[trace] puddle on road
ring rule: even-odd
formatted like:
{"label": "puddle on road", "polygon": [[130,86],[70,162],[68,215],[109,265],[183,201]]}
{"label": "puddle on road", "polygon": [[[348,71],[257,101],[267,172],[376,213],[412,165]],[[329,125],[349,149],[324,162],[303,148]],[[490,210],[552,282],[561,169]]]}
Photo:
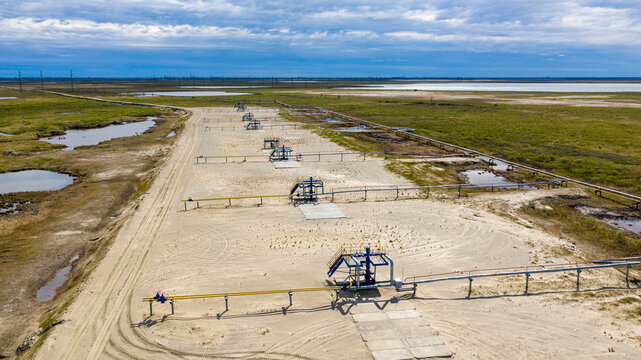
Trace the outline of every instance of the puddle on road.
{"label": "puddle on road", "polygon": [[67,276],[70,272],[72,268],[72,263],[78,259],[79,259],[79,255],[75,255],[69,260],[69,264],[57,272],[55,276],[51,281],[40,288],[36,294],[36,301],[42,302],[46,302],[52,300],[56,294],[56,290],[67,280]]}
{"label": "puddle on road", "polygon": [[175,131],[172,130],[172,131],[165,136],[165,138],[170,138],[176,135]]}
{"label": "puddle on road", "polygon": [[117,138],[140,135],[155,125],[155,121],[158,117],[147,117],[147,120],[139,122],[134,122],[111,125],[105,127],[99,128],[80,130],[69,130],[63,135],[39,139],[54,144],[62,144],[68,146],[62,151],[70,151],[80,146],[96,145],[102,142]]}
{"label": "puddle on road", "polygon": [[576,206],[575,209],[584,215],[590,216],[597,219],[605,221],[618,227],[641,235],[641,217],[635,217],[625,216],[615,212],[606,209],[587,206]]}
{"label": "puddle on road", "polygon": [[74,182],[74,177],[66,174],[43,170],[26,170],[22,171],[5,173],[0,174],[0,194],[30,191],[43,191],[58,190],[70,185]]}
{"label": "puddle on road", "polygon": [[[502,176],[494,174],[493,172],[481,169],[474,169],[460,172],[466,179],[466,183],[474,185],[493,185],[498,188],[504,187],[507,188],[512,188],[513,186],[508,185],[518,185],[518,183],[511,182]],[[529,186],[522,186],[521,189],[536,189],[535,187]]]}

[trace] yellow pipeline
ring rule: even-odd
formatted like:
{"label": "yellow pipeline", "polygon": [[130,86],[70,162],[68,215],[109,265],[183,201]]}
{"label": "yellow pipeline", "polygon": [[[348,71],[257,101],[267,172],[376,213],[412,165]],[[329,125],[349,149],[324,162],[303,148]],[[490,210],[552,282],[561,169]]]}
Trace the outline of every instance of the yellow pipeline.
{"label": "yellow pipeline", "polygon": [[292,195],[285,194],[281,194],[277,195],[259,195],[241,196],[229,197],[211,198],[201,199],[183,200],[180,201],[184,202],[189,202],[206,201],[227,200],[231,199],[232,200],[242,199],[263,198],[287,197],[289,197]]}
{"label": "yellow pipeline", "polygon": [[[264,290],[240,292],[219,293],[205,294],[184,295],[166,296],[166,300],[182,300],[191,299],[214,298],[225,297],[258,295],[269,294],[303,292],[325,291],[340,290],[341,286],[325,286],[327,287],[304,288],[286,289]],[[150,302],[159,301],[152,297],[142,299],[145,301]]]}

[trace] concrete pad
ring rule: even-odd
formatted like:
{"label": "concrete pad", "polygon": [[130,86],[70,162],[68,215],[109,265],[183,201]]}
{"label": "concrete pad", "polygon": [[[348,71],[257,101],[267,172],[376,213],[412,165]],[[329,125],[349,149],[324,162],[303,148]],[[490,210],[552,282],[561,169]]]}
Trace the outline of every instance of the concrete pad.
{"label": "concrete pad", "polygon": [[407,345],[400,339],[393,339],[389,340],[384,340],[376,341],[378,340],[366,342],[367,347],[373,352],[376,351],[386,350],[401,349],[407,349]]}
{"label": "concrete pad", "polygon": [[444,343],[439,336],[433,335],[431,336],[404,337],[406,342],[410,347],[421,347],[437,345],[443,345]]}
{"label": "concrete pad", "polygon": [[400,335],[407,338],[430,337],[437,336],[436,332],[429,326],[408,326],[404,327],[396,327]]}
{"label": "concrete pad", "polygon": [[365,322],[379,322],[384,321],[389,323],[387,317],[385,313],[379,312],[377,313],[369,313],[353,314],[352,317],[354,321],[358,323]]}
{"label": "concrete pad", "polygon": [[389,318],[393,320],[393,319],[410,318],[421,317],[421,315],[418,311],[411,309],[413,310],[407,310],[389,311],[385,312]]}
{"label": "concrete pad", "polygon": [[415,309],[415,306],[410,301],[404,300],[406,301],[399,301],[394,303],[390,302],[386,303],[384,309],[386,311],[409,310]]}
{"label": "concrete pad", "polygon": [[413,356],[418,359],[441,358],[447,358],[452,357],[452,353],[448,347],[444,345],[434,345],[436,346],[419,347],[415,347],[410,349]]}
{"label": "concrete pad", "polygon": [[377,304],[370,302],[366,302],[368,303],[359,303],[349,308],[349,313],[351,314],[370,313],[377,312],[381,312],[381,311],[377,305]]}
{"label": "concrete pad", "polygon": [[384,321],[372,321],[356,322],[356,327],[361,331],[379,330],[386,329],[393,329],[394,327],[391,322],[387,320],[382,320]]}
{"label": "concrete pad", "polygon": [[302,204],[298,206],[298,207],[305,216],[307,220],[326,219],[345,218],[345,216],[338,207],[332,203],[324,202],[320,203]]}
{"label": "concrete pad", "polygon": [[301,166],[299,162],[295,161],[274,161],[273,163],[275,168],[278,169],[296,168],[300,168]]}
{"label": "concrete pad", "polygon": [[401,340],[400,336],[399,336],[395,330],[391,329],[383,329],[385,330],[380,330],[362,331],[361,333],[363,340],[367,342],[370,341],[393,340]]}
{"label": "concrete pad", "polygon": [[425,320],[424,318],[420,317],[413,317],[409,318],[403,318],[391,320],[391,322],[394,326],[398,328],[411,327],[427,326],[429,325]]}
{"label": "concrete pad", "polygon": [[386,350],[376,351],[372,352],[372,356],[374,360],[407,360],[414,359],[414,356],[406,349],[395,349],[391,350]]}

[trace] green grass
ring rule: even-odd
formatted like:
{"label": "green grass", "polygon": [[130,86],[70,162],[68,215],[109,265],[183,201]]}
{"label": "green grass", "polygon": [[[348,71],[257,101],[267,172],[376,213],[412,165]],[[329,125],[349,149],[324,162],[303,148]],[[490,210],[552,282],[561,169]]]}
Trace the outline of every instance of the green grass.
{"label": "green grass", "polygon": [[[314,105],[334,110],[389,126],[414,128],[416,133],[534,166],[593,183],[609,186],[636,193],[641,193],[641,139],[641,109],[631,108],[609,108],[533,105],[514,105],[473,102],[414,100],[308,94],[300,93],[293,90],[265,89],[252,89],[257,95],[245,97],[253,99],[276,99],[292,105]],[[229,101],[213,98],[145,98],[146,102],[192,106],[198,106],[222,104],[231,105]],[[126,100],[140,101],[140,98],[125,97]]]}
{"label": "green grass", "polygon": [[585,252],[592,253],[596,256],[638,256],[641,252],[641,236],[629,232],[582,214],[571,207],[574,200],[557,200],[542,201],[541,204],[550,206],[552,210],[546,210],[531,204],[522,207],[521,211],[535,221],[556,233],[563,234],[579,241],[581,245],[586,245],[592,247]]}
{"label": "green grass", "polygon": [[14,135],[27,134],[40,137],[61,134],[67,129],[90,128],[103,126],[146,115],[154,115],[160,113],[156,109],[132,106],[116,106],[112,104],[62,97],[48,94],[25,91],[0,90],[0,96],[14,96],[20,98],[16,100],[3,100],[0,104],[0,131]]}

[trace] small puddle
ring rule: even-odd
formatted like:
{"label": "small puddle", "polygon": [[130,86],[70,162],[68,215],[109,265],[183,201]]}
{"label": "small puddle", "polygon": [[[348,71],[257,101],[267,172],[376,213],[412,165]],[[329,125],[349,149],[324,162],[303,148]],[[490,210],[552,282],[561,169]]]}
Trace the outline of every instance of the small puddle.
{"label": "small puddle", "polygon": [[250,95],[254,95],[250,93],[235,92],[217,91],[166,91],[164,92],[148,92],[126,93],[123,94],[127,95],[135,95],[140,97],[163,96],[188,97],[194,97],[217,96],[231,96]]}
{"label": "small puddle", "polygon": [[172,131],[165,136],[165,138],[170,138],[176,135],[175,131],[172,130]]}
{"label": "small puddle", "polygon": [[43,170],[26,170],[22,171],[5,173],[0,174],[0,194],[31,191],[45,191],[58,190],[70,185],[74,182],[74,177],[66,174]]}
{"label": "small puddle", "polygon": [[[493,172],[481,169],[475,169],[471,170],[460,172],[465,177],[468,184],[485,186],[486,185],[493,185],[498,188],[505,187],[513,187],[505,185],[518,185],[518,183],[511,182],[502,176],[494,174]],[[536,189],[535,187],[529,186],[522,186],[521,189]]]}
{"label": "small puddle", "polygon": [[17,97],[0,97],[0,100],[13,100],[18,99]]}
{"label": "small puddle", "polygon": [[334,119],[330,117],[327,117],[321,120],[328,123],[343,123],[344,121],[338,119]]}
{"label": "small puddle", "polygon": [[491,162],[495,165],[490,165],[491,168],[495,170],[504,171],[508,171],[509,164],[499,160],[493,159],[489,157],[483,156],[478,156],[479,159],[483,160],[489,163]]}
{"label": "small puddle", "polygon": [[57,272],[54,278],[50,282],[46,284],[37,291],[36,297],[36,301],[42,302],[46,302],[52,300],[56,294],[56,290],[67,280],[67,276],[70,272],[72,268],[72,263],[78,259],[79,259],[79,255],[75,255],[69,260],[69,264]]}
{"label": "small puddle", "polygon": [[5,202],[2,204],[0,204],[0,214],[14,214],[19,212],[18,210],[18,206],[24,204],[24,205],[32,203],[30,202],[32,201],[27,201],[23,203],[19,202]]}
{"label": "small puddle", "polygon": [[1,132],[0,131],[0,136],[16,136],[14,135],[5,133]]}
{"label": "small puddle", "polygon": [[618,227],[632,232],[641,235],[641,218],[626,216],[620,214],[606,209],[586,206],[577,206],[574,208],[582,214],[593,217],[597,219],[605,221]]}
{"label": "small puddle", "polygon": [[134,122],[111,125],[100,128],[80,130],[69,130],[63,135],[39,139],[54,144],[60,144],[68,146],[62,151],[69,151],[73,150],[77,147],[82,146],[96,145],[102,142],[117,138],[140,135],[156,124],[154,120],[158,117],[147,117],[147,120],[139,122]]}
{"label": "small puddle", "polygon": [[364,125],[356,125],[358,126],[344,127],[340,127],[339,130],[352,131],[358,131],[367,130],[370,128]]}

